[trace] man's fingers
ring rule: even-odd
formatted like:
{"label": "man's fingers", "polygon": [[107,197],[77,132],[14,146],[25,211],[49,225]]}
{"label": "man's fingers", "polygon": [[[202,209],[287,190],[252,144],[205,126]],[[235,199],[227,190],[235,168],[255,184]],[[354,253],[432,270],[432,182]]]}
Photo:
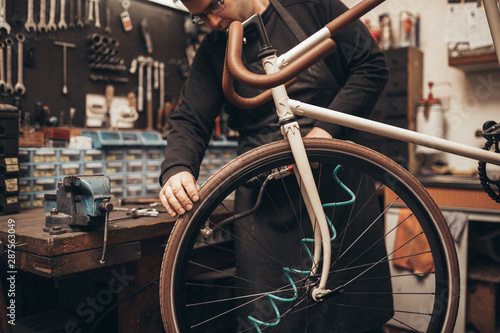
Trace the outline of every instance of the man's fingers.
{"label": "man's fingers", "polygon": [[[167,199],[169,205],[176,215],[178,214],[181,215],[185,213],[185,210],[181,202],[179,201],[176,193],[173,187],[169,185],[167,185],[165,189],[165,195]],[[179,193],[178,189],[177,193]]]}
{"label": "man's fingers", "polygon": [[172,184],[171,187],[167,187],[165,193],[167,197],[168,201],[170,205],[177,213],[181,215],[185,213],[187,205],[192,204],[190,199],[181,184]]}
{"label": "man's fingers", "polygon": [[[197,183],[195,181],[193,177],[187,177],[182,179],[182,184],[188,195],[191,199],[193,202],[197,202],[199,199],[199,195]],[[190,208],[186,210],[190,210],[192,208]]]}
{"label": "man's fingers", "polygon": [[[166,185],[160,192],[160,193],[159,197],[162,204],[165,208],[170,216],[175,217],[177,216],[177,212],[171,207],[168,201],[167,194],[166,195],[167,192],[171,193],[171,187]],[[168,191],[167,189],[168,186]]]}

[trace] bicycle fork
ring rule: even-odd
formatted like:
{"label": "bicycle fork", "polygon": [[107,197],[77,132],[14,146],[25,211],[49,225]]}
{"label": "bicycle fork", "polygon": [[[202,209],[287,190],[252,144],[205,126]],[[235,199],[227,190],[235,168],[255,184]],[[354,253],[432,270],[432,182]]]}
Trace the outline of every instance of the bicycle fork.
{"label": "bicycle fork", "polygon": [[[302,139],[299,125],[287,103],[288,97],[284,84],[271,89],[272,93],[281,126],[281,130],[284,137],[289,143],[295,163],[294,168],[294,172],[300,187],[301,191],[314,232],[314,259],[310,273],[312,277],[317,274],[317,268],[323,251],[323,259],[321,276],[319,285],[312,290],[311,296],[316,301],[321,301],[321,297],[331,291],[326,289],[331,261],[331,247],[329,227],[324,212],[306,152]],[[263,66],[267,74],[271,74],[279,70],[277,62],[278,57],[275,54],[262,59]]]}

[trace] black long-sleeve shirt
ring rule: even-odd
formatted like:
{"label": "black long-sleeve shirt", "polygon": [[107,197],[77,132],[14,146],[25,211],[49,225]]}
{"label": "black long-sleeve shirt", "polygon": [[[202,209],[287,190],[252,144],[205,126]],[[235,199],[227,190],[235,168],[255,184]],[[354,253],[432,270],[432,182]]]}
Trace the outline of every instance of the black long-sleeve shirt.
{"label": "black long-sleeve shirt", "polygon": [[[224,107],[230,116],[229,123],[232,128],[240,132],[239,153],[248,150],[260,144],[279,139],[280,135],[273,101],[256,109],[248,110],[238,109],[227,102],[222,90],[222,78],[226,41],[226,33],[214,31],[204,39],[197,52],[190,70],[188,78],[181,91],[181,102],[174,110],[169,120],[172,128],[167,137],[167,146],[160,179],[162,185],[173,175],[181,171],[190,171],[197,179],[200,165],[212,133],[215,119]],[[302,101],[354,115],[368,117],[387,81],[388,72],[385,58],[365,26],[358,20],[333,37],[337,45],[337,51],[323,60],[329,70],[318,87],[317,76],[313,81],[305,79],[298,89],[289,89],[289,97]],[[338,0],[279,0],[308,37],[322,28],[329,22],[347,10],[344,4]],[[270,41],[279,54],[286,52],[299,42],[271,4],[262,15]],[[306,132],[316,126],[324,129],[336,138],[347,138],[348,131],[340,126],[309,119],[299,119],[299,123]],[[255,64],[259,62],[256,56],[256,47],[250,36],[244,48],[244,63]],[[235,90],[245,96],[251,89],[241,90],[236,83]],[[323,88],[327,89],[327,98],[318,91]],[[255,89],[253,96],[260,93]]]}

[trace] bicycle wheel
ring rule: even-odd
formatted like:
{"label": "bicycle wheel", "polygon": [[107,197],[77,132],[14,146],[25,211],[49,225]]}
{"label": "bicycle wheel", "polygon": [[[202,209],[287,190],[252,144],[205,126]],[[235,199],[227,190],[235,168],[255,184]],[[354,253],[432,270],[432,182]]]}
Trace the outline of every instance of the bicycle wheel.
{"label": "bicycle wheel", "polygon": [[[332,260],[327,288],[333,292],[319,302],[312,299],[311,292],[319,278],[313,269],[322,267],[312,258],[314,226],[309,219],[300,192],[300,185],[289,171],[293,161],[287,142],[282,141],[269,144],[242,155],[224,167],[204,184],[200,193],[201,199],[194,210],[177,221],[168,241],[161,268],[160,298],[164,327],[167,332],[344,332],[365,331],[390,325],[414,332],[452,332],[458,307],[459,287],[458,263],[454,246],[447,226],[438,208],[422,186],[412,175],[388,158],[362,146],[337,140],[313,139],[306,138],[304,142],[312,167],[318,189],[331,230]],[[396,198],[387,206],[381,205],[378,198],[383,188]]]}

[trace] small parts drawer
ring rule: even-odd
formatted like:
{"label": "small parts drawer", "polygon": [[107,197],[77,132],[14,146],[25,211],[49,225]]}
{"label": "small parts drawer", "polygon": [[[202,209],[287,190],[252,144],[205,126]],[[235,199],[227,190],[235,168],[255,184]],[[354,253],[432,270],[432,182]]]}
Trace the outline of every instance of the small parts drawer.
{"label": "small parts drawer", "polygon": [[33,151],[33,158],[32,162],[35,163],[57,163],[57,155],[55,150],[51,150],[39,149],[41,150],[37,150]]}
{"label": "small parts drawer", "polygon": [[0,119],[0,136],[10,136],[17,137],[19,134],[19,130],[18,119],[17,117],[15,118],[4,118]]}
{"label": "small parts drawer", "polygon": [[56,177],[57,175],[56,164],[41,164],[39,165],[34,165],[33,168],[33,177],[35,178],[50,177]]}
{"label": "small parts drawer", "polygon": [[4,137],[0,136],[0,155],[16,155],[18,154],[19,146],[19,140],[17,136],[13,137]]}
{"label": "small parts drawer", "polygon": [[108,150],[106,153],[106,161],[119,161],[124,160],[124,151],[122,150]]}
{"label": "small parts drawer", "polygon": [[17,213],[19,209],[19,200],[17,195],[12,196],[8,196],[0,195],[0,215],[7,214]]}
{"label": "small parts drawer", "polygon": [[124,171],[124,164],[126,164],[122,161],[117,161],[119,162],[110,162],[106,163],[105,172],[105,174],[116,174],[123,173]]}
{"label": "small parts drawer", "polygon": [[101,150],[86,150],[82,153],[84,154],[83,159],[85,162],[102,161],[104,160],[104,152]]}
{"label": "small parts drawer", "polygon": [[17,156],[8,157],[4,157],[0,156],[0,174],[6,175],[7,174],[16,174],[20,171],[19,164]]}
{"label": "small parts drawer", "polygon": [[83,166],[83,174],[86,175],[93,175],[102,174],[104,170],[104,165],[103,163],[99,163],[95,162],[97,163],[85,163]]}
{"label": "small parts drawer", "polygon": [[156,162],[146,162],[146,170],[148,173],[151,172],[160,172],[160,163]]}
{"label": "small parts drawer", "polygon": [[407,52],[408,54],[408,49],[406,48],[398,48],[400,49],[395,49],[386,51],[385,53],[386,59],[388,66],[391,71],[394,70],[404,69],[407,67],[408,59]]}
{"label": "small parts drawer", "polygon": [[59,152],[60,156],[59,157],[59,162],[80,162],[81,160],[81,154],[80,150],[63,150]]}
{"label": "small parts drawer", "polygon": [[124,186],[125,182],[124,177],[120,175],[121,176],[109,176],[110,180],[110,184],[111,188],[121,188]]}
{"label": "small parts drawer", "polygon": [[142,173],[143,169],[143,162],[141,161],[137,161],[135,162],[128,162],[127,165],[127,172],[134,173]]}
{"label": "small parts drawer", "polygon": [[57,183],[56,179],[38,179],[33,181],[33,192],[39,192],[56,191],[57,189]]}
{"label": "small parts drawer", "polygon": [[406,93],[408,84],[407,81],[408,76],[406,71],[391,71],[390,70],[388,83],[387,83],[385,91],[388,94]]}
{"label": "small parts drawer", "polygon": [[140,149],[130,149],[126,152],[126,157],[124,158],[128,161],[137,160],[142,160],[143,158],[143,151]]}
{"label": "small parts drawer", "polygon": [[5,195],[11,195],[16,194],[17,196],[19,189],[18,178],[12,178],[4,176],[0,176],[0,194]]}
{"label": "small parts drawer", "polygon": [[126,177],[126,181],[128,185],[141,185],[143,182],[143,175],[141,174],[131,174]]}
{"label": "small parts drawer", "polygon": [[59,167],[59,175],[62,176],[76,175],[81,174],[81,169],[80,164],[61,164]]}
{"label": "small parts drawer", "polygon": [[405,97],[393,97],[389,98],[386,98],[385,101],[386,101],[384,109],[384,113],[385,117],[407,117],[407,98]]}

